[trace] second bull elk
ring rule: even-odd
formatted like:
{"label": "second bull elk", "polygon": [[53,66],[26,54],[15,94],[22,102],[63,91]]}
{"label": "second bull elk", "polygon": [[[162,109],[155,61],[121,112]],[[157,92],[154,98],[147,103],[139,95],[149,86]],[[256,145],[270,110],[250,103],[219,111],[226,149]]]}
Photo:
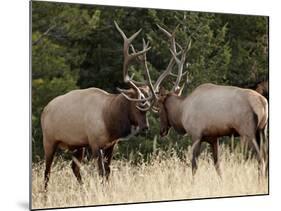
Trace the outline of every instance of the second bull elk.
{"label": "second bull elk", "polygon": [[[186,58],[186,53],[190,47],[190,43],[184,50],[175,40],[175,33],[170,33],[163,28],[159,27],[169,38],[171,42],[170,50],[172,54],[172,59],[170,64],[174,63],[177,67],[178,72],[176,81],[171,92],[161,88],[159,91],[159,86],[166,76],[171,75],[172,66],[164,71],[155,84],[154,90],[157,94],[157,106],[160,118],[160,135],[163,136],[167,135],[170,128],[173,127],[179,134],[189,134],[192,139],[192,168],[193,176],[197,168],[197,161],[200,151],[201,142],[206,141],[211,144],[212,153],[215,166],[218,173],[220,175],[220,171],[218,157],[218,138],[224,136],[229,136],[233,134],[238,135],[245,141],[247,140],[252,143],[262,167],[265,168],[265,160],[263,159],[262,152],[259,147],[259,140],[265,140],[266,136],[266,129],[268,117],[268,104],[266,99],[261,95],[253,90],[240,88],[231,86],[224,86],[212,84],[204,84],[199,86],[189,95],[184,97],[180,95],[183,88],[179,89],[179,84],[183,75],[183,69]],[[179,52],[176,51],[179,47]]]}
{"label": "second bull elk", "polygon": [[[151,83],[147,86],[139,86],[128,76],[128,67],[134,59],[144,60],[146,52],[149,50],[148,43],[144,43],[142,51],[136,52],[133,47],[133,52],[129,54],[129,48],[132,42],[141,30],[140,30],[128,38],[115,22],[115,26],[122,36],[124,40],[123,51],[124,55],[123,72],[124,82],[129,84],[132,89],[126,90],[118,89],[122,94],[111,94],[97,88],[90,88],[71,91],[52,100],[44,109],[41,116],[41,122],[43,134],[43,142],[45,154],[45,160],[46,164],[44,177],[45,181],[45,190],[47,187],[50,174],[50,170],[54,155],[57,148],[68,149],[73,151],[72,169],[78,181],[81,183],[82,181],[77,161],[81,161],[83,157],[83,148],[90,146],[93,156],[98,158],[99,173],[103,176],[108,177],[110,170],[110,163],[114,146],[119,138],[129,136],[132,127],[136,128],[140,131],[148,129],[148,124],[146,115],[146,111],[150,109],[150,99],[154,96],[147,96],[147,90]],[[148,93],[154,93],[153,90]]]}

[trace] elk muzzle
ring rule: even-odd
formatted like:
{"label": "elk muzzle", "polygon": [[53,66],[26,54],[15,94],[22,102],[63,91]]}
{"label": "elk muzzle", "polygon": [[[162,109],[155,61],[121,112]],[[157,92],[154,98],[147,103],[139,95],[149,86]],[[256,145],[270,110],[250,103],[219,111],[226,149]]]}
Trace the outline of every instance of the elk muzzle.
{"label": "elk muzzle", "polygon": [[147,118],[145,118],[144,121],[139,124],[139,127],[140,133],[146,132],[149,128],[149,124]]}

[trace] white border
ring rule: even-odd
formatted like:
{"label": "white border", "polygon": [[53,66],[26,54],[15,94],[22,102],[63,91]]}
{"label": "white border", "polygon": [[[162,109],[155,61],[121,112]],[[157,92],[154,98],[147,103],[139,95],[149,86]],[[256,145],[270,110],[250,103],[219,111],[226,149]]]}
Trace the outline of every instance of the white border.
{"label": "white border", "polygon": [[[0,141],[0,202],[0,210],[23,210],[28,208],[29,167],[28,163],[29,123],[29,49],[29,12],[28,8],[29,2],[26,0],[7,0],[1,2],[0,13],[1,17],[0,48],[0,74],[1,105],[0,110],[0,132],[1,136]],[[254,1],[238,0],[181,0],[163,1],[141,0],[96,0],[92,1],[88,0],[68,0],[67,2],[73,2],[95,4],[146,7],[150,8],[179,9],[201,11],[235,13],[262,15],[270,15],[270,21],[270,131],[271,135],[270,144],[271,161],[270,166],[270,196],[203,200],[149,204],[129,205],[122,205],[110,207],[80,208],[69,210],[88,210],[92,209],[101,210],[117,210],[128,211],[133,209],[142,210],[146,209],[153,210],[157,209],[162,210],[196,210],[211,209],[232,211],[233,210],[275,210],[280,208],[280,194],[281,196],[280,154],[279,150],[281,149],[278,130],[281,104],[278,98],[280,95],[278,91],[281,71],[280,62],[280,41],[281,36],[280,29],[280,8],[277,0],[258,0]]]}

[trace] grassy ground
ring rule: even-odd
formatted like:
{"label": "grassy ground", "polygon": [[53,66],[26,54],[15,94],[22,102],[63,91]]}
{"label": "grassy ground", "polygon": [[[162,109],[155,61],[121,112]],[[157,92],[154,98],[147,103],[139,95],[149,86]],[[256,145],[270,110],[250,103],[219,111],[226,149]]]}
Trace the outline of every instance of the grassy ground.
{"label": "grassy ground", "polygon": [[242,154],[238,152],[230,153],[229,149],[221,146],[220,149],[220,156],[222,175],[221,179],[217,175],[210,155],[206,150],[202,152],[199,158],[199,165],[198,170],[194,178],[192,178],[190,163],[190,151],[186,152],[184,160],[173,154],[168,156],[163,152],[153,155],[150,163],[142,162],[137,165],[132,164],[132,162],[112,160],[112,173],[108,183],[102,183],[100,178],[97,173],[94,163],[82,164],[81,172],[84,183],[84,186],[79,186],[74,175],[70,167],[70,161],[64,161],[58,158],[52,168],[48,191],[44,193],[43,182],[44,163],[34,164],[32,170],[32,208],[39,208],[76,206],[134,202],[153,201],[177,199],[190,199],[197,198],[263,194],[268,193],[268,183],[267,178],[258,178],[258,164],[255,158],[246,160]]}

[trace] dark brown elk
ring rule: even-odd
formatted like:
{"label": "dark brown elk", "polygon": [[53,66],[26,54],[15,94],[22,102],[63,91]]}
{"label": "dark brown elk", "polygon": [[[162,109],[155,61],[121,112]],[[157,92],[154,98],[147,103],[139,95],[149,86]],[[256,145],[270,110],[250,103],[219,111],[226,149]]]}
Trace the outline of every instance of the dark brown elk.
{"label": "dark brown elk", "polygon": [[[212,84],[203,84],[196,88],[190,95],[183,97],[179,88],[180,81],[183,75],[183,69],[186,58],[185,51],[175,40],[175,33],[172,34],[160,27],[159,27],[169,38],[171,42],[170,50],[173,56],[174,63],[177,67],[178,72],[176,81],[171,92],[167,91],[162,87],[159,91],[159,86],[166,76],[171,75],[172,67],[163,72],[157,81],[154,87],[154,92],[157,93],[157,100],[156,105],[158,109],[160,118],[160,135],[163,136],[167,135],[171,127],[181,134],[189,134],[192,139],[192,168],[193,176],[197,168],[197,159],[200,153],[201,141],[207,141],[211,146],[214,163],[219,176],[220,172],[218,157],[218,138],[224,136],[229,136],[233,134],[238,134],[244,140],[250,141],[257,153],[259,161],[264,164],[261,151],[255,139],[265,139],[265,134],[268,116],[268,104],[266,99],[260,94],[255,91],[248,89],[244,89],[232,86],[223,86]],[[190,45],[184,49],[189,49]],[[181,49],[177,53],[177,48]]]}
{"label": "dark brown elk", "polygon": [[269,100],[269,87],[268,80],[262,80],[252,83],[248,84],[250,83],[237,84],[236,86],[243,88],[246,88],[254,90],[262,95],[268,100]]}
{"label": "dark brown elk", "polygon": [[100,175],[108,178],[110,171],[110,164],[114,147],[120,137],[125,137],[131,133],[133,127],[139,131],[148,129],[148,124],[146,115],[146,111],[150,108],[150,100],[153,96],[147,96],[149,86],[137,86],[135,81],[130,78],[128,72],[128,67],[133,60],[146,58],[145,55],[150,48],[144,41],[144,47],[142,51],[129,53],[129,48],[133,40],[140,32],[140,30],[128,38],[115,22],[115,26],[122,36],[124,40],[124,55],[123,72],[124,82],[129,84],[131,88],[128,90],[119,90],[122,94],[111,94],[97,88],[92,88],[76,90],[71,91],[52,100],[44,109],[41,116],[41,122],[43,134],[43,142],[45,154],[45,160],[46,164],[44,177],[45,183],[45,189],[47,189],[52,161],[57,148],[66,149],[73,151],[72,171],[80,184],[82,181],[78,163],[83,159],[83,147],[90,147],[93,157],[97,158]]}

